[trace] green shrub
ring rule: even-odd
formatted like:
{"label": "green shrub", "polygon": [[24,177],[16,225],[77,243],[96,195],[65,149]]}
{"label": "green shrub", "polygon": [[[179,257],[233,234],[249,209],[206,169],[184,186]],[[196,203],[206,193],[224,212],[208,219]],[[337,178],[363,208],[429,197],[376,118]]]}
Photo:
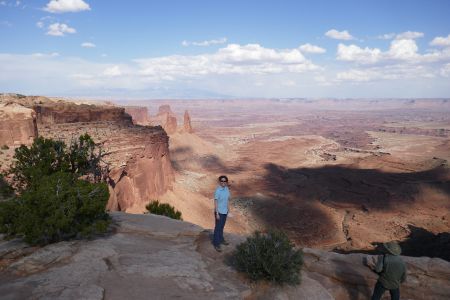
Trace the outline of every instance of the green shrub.
{"label": "green shrub", "polygon": [[77,237],[85,237],[97,233],[105,232],[110,221],[108,215],[104,210],[109,197],[108,189],[106,183],[92,183],[82,180],[76,179],[74,175],[70,173],[60,172],[44,177],[39,181],[39,185],[33,185],[16,199],[3,202],[0,207],[0,230],[8,235],[23,235],[25,241],[33,245],[37,244],[44,245],[50,243]]}
{"label": "green shrub", "polygon": [[13,196],[14,196],[14,191],[10,185],[5,181],[3,176],[4,175],[0,174],[0,201],[4,199],[7,199]]}
{"label": "green shrub", "polygon": [[1,149],[4,150],[8,150],[9,148],[9,146],[5,144],[6,145],[1,146]]}
{"label": "green shrub", "polygon": [[74,140],[68,148],[63,141],[57,141],[40,137],[36,138],[30,147],[23,145],[16,149],[14,157],[15,162],[10,171],[14,175],[14,179],[19,189],[24,189],[38,181],[43,177],[58,172],[66,172],[76,174],[78,176],[90,174],[96,182],[100,181],[102,171],[100,166],[101,156],[101,150],[96,150],[94,142],[88,134],[84,134],[79,137],[78,141]]}
{"label": "green shrub", "polygon": [[296,250],[285,233],[277,230],[272,230],[267,233],[256,232],[244,242],[238,245],[233,255],[233,260],[237,270],[245,273],[254,281],[265,279],[280,284],[286,283],[289,284],[296,284],[300,283],[300,270],[303,263],[303,254],[301,250]]}
{"label": "green shrub", "polygon": [[173,219],[182,220],[181,216],[181,212],[177,211],[175,211],[175,208],[169,204],[161,203],[157,200],[149,203],[146,207],[146,208],[150,213],[159,215],[163,215],[169,217]]}

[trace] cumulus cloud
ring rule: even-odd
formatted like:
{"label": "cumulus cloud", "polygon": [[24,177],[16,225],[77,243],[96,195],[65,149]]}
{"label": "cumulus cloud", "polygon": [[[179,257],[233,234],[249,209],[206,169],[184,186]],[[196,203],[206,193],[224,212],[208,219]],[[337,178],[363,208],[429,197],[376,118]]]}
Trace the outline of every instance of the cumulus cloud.
{"label": "cumulus cloud", "polygon": [[365,64],[374,63],[379,61],[381,57],[381,50],[376,48],[372,49],[367,47],[361,48],[356,45],[346,45],[339,43],[337,51],[337,59],[344,61],[352,61]]}
{"label": "cumulus cloud", "polygon": [[46,11],[53,13],[79,12],[81,11],[90,10],[90,8],[89,4],[88,4],[82,0],[51,0],[43,9]]}
{"label": "cumulus cloud", "polygon": [[220,44],[223,44],[227,42],[227,38],[223,37],[224,38],[217,39],[207,40],[199,42],[195,42],[185,41],[187,40],[182,41],[182,45],[186,47],[187,46],[192,46],[190,45],[197,46],[208,46]]}
{"label": "cumulus cloud", "polygon": [[355,38],[346,30],[342,31],[339,31],[335,29],[331,29],[325,33],[325,37],[326,36],[333,39],[344,40],[351,40]]}
{"label": "cumulus cloud", "polygon": [[396,39],[400,39],[398,40],[405,39],[415,39],[420,38],[424,36],[424,33],[420,32],[407,31],[396,35]]}
{"label": "cumulus cloud", "polygon": [[325,53],[326,51],[325,49],[318,46],[307,43],[308,44],[304,44],[299,47],[300,51],[304,53],[308,53],[317,54]]}
{"label": "cumulus cloud", "polygon": [[430,43],[430,45],[435,46],[443,46],[445,47],[450,46],[450,34],[446,37],[435,37]]}
{"label": "cumulus cloud", "polygon": [[391,45],[389,50],[386,54],[387,58],[405,60],[414,59],[418,57],[418,52],[417,54],[418,49],[417,45],[415,41],[411,39],[398,39],[391,42]]}
{"label": "cumulus cloud", "polygon": [[48,28],[47,35],[58,36],[65,36],[66,32],[68,34],[72,34],[76,33],[76,30],[74,28],[70,27],[66,24],[62,23],[54,23],[48,26]]}
{"label": "cumulus cloud", "polygon": [[231,44],[223,48],[219,49],[216,53],[190,56],[175,55],[155,58],[141,59],[135,60],[140,66],[140,75],[161,78],[162,74],[175,77],[183,77],[200,76],[210,74],[273,74],[287,72],[300,73],[305,71],[317,69],[318,67],[304,57],[298,49],[287,49],[279,50],[263,47],[258,44],[251,44],[245,45]]}
{"label": "cumulus cloud", "polygon": [[413,39],[396,39],[391,41],[389,49],[383,52],[378,48],[370,48],[368,47],[362,48],[354,44],[350,45],[339,44],[337,51],[337,59],[343,61],[348,61],[363,64],[373,64],[381,62],[394,61],[409,61],[415,63],[436,61],[448,58],[450,54],[450,51],[436,51],[422,55],[418,53],[418,47],[416,43]]}
{"label": "cumulus cloud", "polygon": [[81,47],[86,48],[94,48],[97,46],[93,43],[89,42],[83,42],[81,45]]}

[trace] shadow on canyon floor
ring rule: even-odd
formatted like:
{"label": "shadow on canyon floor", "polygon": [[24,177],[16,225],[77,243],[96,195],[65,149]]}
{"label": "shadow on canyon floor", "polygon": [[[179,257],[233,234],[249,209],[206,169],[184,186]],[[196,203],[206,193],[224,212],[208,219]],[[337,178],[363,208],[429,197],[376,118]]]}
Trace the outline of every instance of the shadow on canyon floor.
{"label": "shadow on canyon floor", "polygon": [[[411,225],[407,225],[410,232],[407,238],[399,243],[402,249],[402,255],[416,257],[421,257],[423,256],[440,258],[445,260],[450,261],[450,233],[446,232],[435,234],[423,228],[418,227]],[[376,246],[376,250],[354,250],[350,251],[338,250],[334,252],[347,254],[352,253],[379,254],[383,253],[383,247],[381,242],[371,243]]]}
{"label": "shadow on canyon floor", "polygon": [[227,167],[220,158],[216,155],[206,155],[200,156],[194,153],[193,149],[190,147],[177,147],[171,151],[172,163],[173,167],[177,170],[184,170],[181,166],[184,163],[196,163],[202,170],[206,170],[210,172],[222,173],[227,174],[235,174],[244,171],[244,168],[240,166],[232,167]]}
{"label": "shadow on canyon floor", "polygon": [[327,205],[339,208],[354,208],[388,210],[393,209],[400,204],[413,203],[420,192],[421,185],[426,185],[450,197],[450,189],[449,170],[444,167],[439,167],[425,171],[405,173],[389,173],[374,169],[356,169],[339,166],[328,166],[317,168],[302,168],[290,169],[274,164],[265,164],[266,174],[264,179],[266,188],[269,192],[290,196],[300,202],[309,202],[318,200]]}
{"label": "shadow on canyon floor", "polygon": [[343,213],[347,210],[377,211],[396,211],[402,205],[409,205],[415,202],[424,185],[431,187],[446,197],[450,195],[450,185],[448,168],[440,167],[426,171],[407,173],[388,173],[373,169],[355,169],[338,166],[328,166],[317,168],[304,168],[290,169],[274,164],[266,164],[265,169],[265,174],[261,179],[251,182],[243,182],[236,184],[232,191],[240,191],[236,195],[250,189],[254,195],[258,192],[265,195],[265,199],[256,199],[255,204],[249,207],[252,216],[268,227],[277,227],[288,231],[290,235],[300,245],[310,246],[331,244],[337,241],[338,235],[342,235],[339,219],[327,213],[322,204],[330,207],[340,209]]}

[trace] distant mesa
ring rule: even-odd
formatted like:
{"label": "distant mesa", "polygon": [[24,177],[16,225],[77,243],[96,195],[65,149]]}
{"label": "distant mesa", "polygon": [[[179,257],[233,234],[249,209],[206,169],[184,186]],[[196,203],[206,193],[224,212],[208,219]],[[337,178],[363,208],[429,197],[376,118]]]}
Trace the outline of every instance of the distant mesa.
{"label": "distant mesa", "polygon": [[171,109],[170,106],[171,105],[161,105],[158,110],[158,115],[162,115],[168,113],[168,114],[172,114],[172,115],[174,114]]}
{"label": "distant mesa", "polygon": [[178,127],[176,115],[171,111],[170,105],[161,105],[158,110],[156,117],[152,119],[153,123],[157,124],[163,127],[167,134],[171,135],[177,132],[177,127]]}
{"label": "distant mesa", "polygon": [[131,116],[133,124],[138,125],[147,126],[151,125],[151,121],[150,121],[148,109],[147,107],[133,106],[125,106],[125,112]]}

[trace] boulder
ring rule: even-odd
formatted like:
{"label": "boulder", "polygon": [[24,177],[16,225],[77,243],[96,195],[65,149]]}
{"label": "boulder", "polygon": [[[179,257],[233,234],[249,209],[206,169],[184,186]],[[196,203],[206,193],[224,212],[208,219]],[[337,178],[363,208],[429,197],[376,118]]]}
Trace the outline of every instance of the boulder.
{"label": "boulder", "polygon": [[22,145],[20,144],[30,145],[37,136],[38,132],[36,121],[36,115],[33,110],[15,103],[0,103],[0,146],[7,145],[7,146]]}
{"label": "boulder", "polygon": [[[318,281],[322,284],[335,299],[369,299],[378,277],[376,273],[372,272],[366,264],[374,260],[374,256],[361,254],[341,254],[314,249],[304,248],[304,271],[309,277]],[[417,257],[406,257],[402,256],[407,266],[407,281],[400,286],[402,298],[409,299],[450,299],[450,263],[439,258]]]}

